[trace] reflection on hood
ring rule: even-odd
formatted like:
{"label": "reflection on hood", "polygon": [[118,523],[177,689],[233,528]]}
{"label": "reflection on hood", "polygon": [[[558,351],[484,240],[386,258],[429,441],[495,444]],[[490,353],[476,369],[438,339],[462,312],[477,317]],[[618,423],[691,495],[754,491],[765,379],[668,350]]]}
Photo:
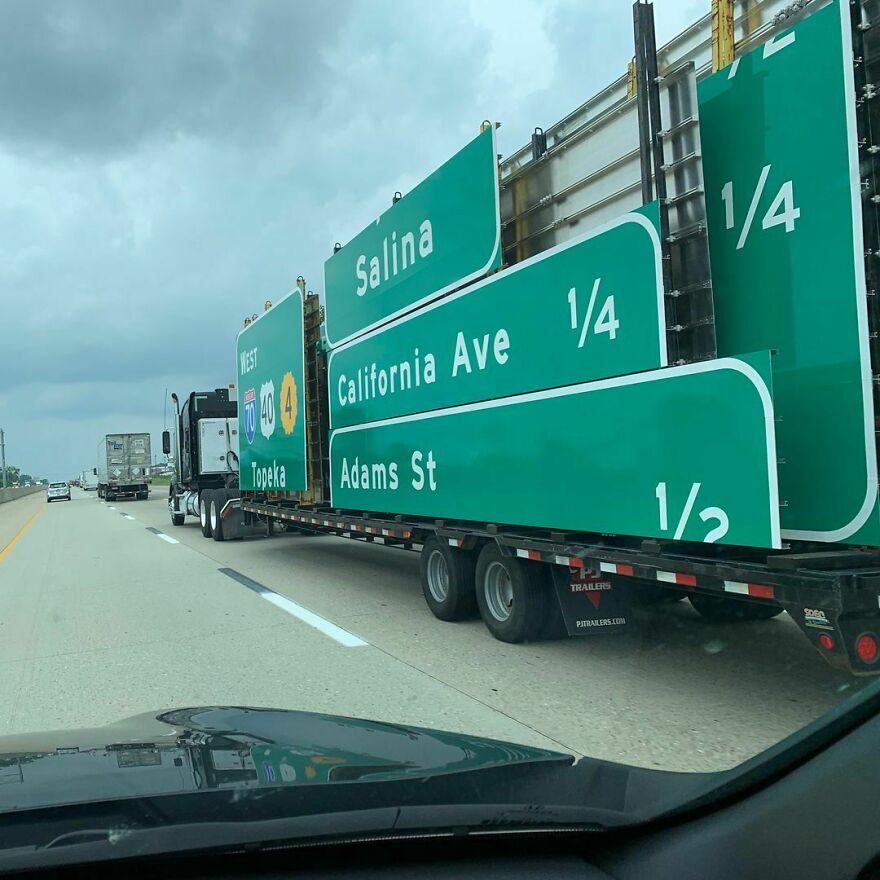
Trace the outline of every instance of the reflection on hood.
{"label": "reflection on hood", "polygon": [[461,734],[307,712],[233,707],[203,707],[142,714],[103,728],[0,737],[0,812],[105,799],[179,793],[198,790],[328,784],[361,780],[383,780],[433,776],[457,771],[538,761],[573,763],[570,755]]}

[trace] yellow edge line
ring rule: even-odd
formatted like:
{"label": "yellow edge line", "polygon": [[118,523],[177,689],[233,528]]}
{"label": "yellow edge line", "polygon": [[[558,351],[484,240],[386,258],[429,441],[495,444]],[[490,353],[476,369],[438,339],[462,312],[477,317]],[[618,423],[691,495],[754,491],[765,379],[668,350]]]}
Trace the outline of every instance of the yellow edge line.
{"label": "yellow edge line", "polygon": [[31,526],[34,522],[44,510],[42,507],[37,510],[21,528],[4,548],[0,552],[0,562],[2,562],[6,556]]}

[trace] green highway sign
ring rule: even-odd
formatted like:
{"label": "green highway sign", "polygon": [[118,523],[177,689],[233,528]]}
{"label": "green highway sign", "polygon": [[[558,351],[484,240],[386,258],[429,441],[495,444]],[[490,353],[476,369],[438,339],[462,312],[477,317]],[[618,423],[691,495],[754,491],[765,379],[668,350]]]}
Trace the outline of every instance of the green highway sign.
{"label": "green highway sign", "polygon": [[342,344],[358,335],[499,267],[501,258],[497,160],[494,127],[490,126],[327,260],[324,269],[324,281],[327,339],[331,346]]}
{"label": "green highway sign", "polygon": [[572,531],[599,532],[761,547],[780,547],[773,406],[769,390],[770,354],[766,352],[738,359],[728,358],[518,395],[333,430],[330,445],[332,501],[334,507]]}
{"label": "green highway sign", "polygon": [[779,455],[779,481],[784,538],[880,545],[880,517],[877,512],[877,473],[864,268],[864,256],[849,3],[835,0],[699,84],[699,112],[719,355],[773,348],[773,379]]}
{"label": "green highway sign", "polygon": [[469,287],[449,295],[331,351],[328,369],[331,425],[339,427],[492,398],[666,366],[666,335],[659,230],[659,208],[656,202]]}
{"label": "green highway sign", "polygon": [[305,408],[303,304],[302,292],[297,288],[238,334],[237,345],[237,377],[241,489],[268,491],[303,491],[307,489]]}

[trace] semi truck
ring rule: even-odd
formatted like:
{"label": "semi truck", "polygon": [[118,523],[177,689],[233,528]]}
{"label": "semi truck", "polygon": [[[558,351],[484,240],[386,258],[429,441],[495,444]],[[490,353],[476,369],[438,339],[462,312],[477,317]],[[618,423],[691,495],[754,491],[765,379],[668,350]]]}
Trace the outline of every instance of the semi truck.
{"label": "semi truck", "polygon": [[103,451],[99,459],[99,465],[92,471],[97,481],[97,497],[110,501],[123,497],[132,497],[138,500],[147,500],[149,493],[149,473],[151,461],[151,439],[149,433],[119,433],[106,435],[103,441]]}
{"label": "semi truck", "polygon": [[187,515],[198,517],[203,534],[208,537],[211,533],[209,519],[211,512],[209,501],[215,491],[230,489],[238,486],[238,434],[237,401],[230,395],[231,387],[202,392],[191,392],[182,404],[176,393],[171,394],[175,409],[173,431],[163,431],[163,453],[174,457],[174,472],[169,484],[168,502],[173,524],[182,526]]}
{"label": "semi truck", "polygon": [[494,124],[484,122],[478,136],[344,246],[337,243],[325,264],[323,300],[299,280],[293,292],[247,322],[236,341],[239,473],[199,494],[203,533],[219,541],[281,529],[310,530],[421,553],[421,587],[430,612],[446,622],[479,614],[494,637],[510,642],[615,632],[632,626],[631,604],[686,599],[710,621],[765,620],[786,612],[828,663],[862,676],[880,673],[880,530],[876,431],[880,312],[876,299],[880,230],[877,126],[878,10],[874,0],[736,3],[726,0],[658,52],[650,3],[633,5],[634,58],[618,80],[498,163]]}

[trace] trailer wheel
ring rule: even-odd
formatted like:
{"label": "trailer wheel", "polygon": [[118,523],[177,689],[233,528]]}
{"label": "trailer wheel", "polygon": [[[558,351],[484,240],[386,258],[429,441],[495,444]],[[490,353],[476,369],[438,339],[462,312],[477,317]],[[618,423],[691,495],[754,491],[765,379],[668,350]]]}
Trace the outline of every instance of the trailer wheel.
{"label": "trailer wheel", "polygon": [[481,617],[493,636],[502,641],[514,643],[534,641],[542,637],[548,620],[554,609],[552,587],[548,573],[541,564],[503,555],[495,543],[485,545],[480,553],[476,568],[476,595]]}
{"label": "trailer wheel", "polygon": [[211,493],[210,502],[210,520],[212,535],[215,541],[224,541],[222,518],[220,514],[222,509],[226,502],[227,498],[225,491],[221,490],[217,490]]}
{"label": "trailer wheel", "polygon": [[210,508],[210,503],[213,492],[210,490],[204,490],[199,497],[199,515],[201,530],[204,537],[211,537]]}
{"label": "trailer wheel", "polygon": [[782,606],[768,602],[753,602],[721,596],[716,597],[702,594],[695,594],[688,597],[689,601],[702,617],[710,621],[722,623],[731,622],[768,620],[777,616],[783,612]]}
{"label": "trailer wheel", "polygon": [[420,572],[422,589],[427,604],[434,616],[443,621],[457,621],[474,617],[477,610],[474,582],[475,566],[475,552],[454,549],[433,535],[424,542],[420,557]]}

